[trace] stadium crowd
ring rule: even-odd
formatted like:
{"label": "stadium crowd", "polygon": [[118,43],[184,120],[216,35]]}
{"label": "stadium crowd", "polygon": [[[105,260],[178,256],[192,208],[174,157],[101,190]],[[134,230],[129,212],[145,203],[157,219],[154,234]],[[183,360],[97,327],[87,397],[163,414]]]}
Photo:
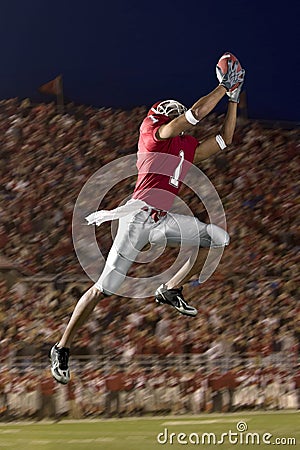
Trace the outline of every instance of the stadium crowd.
{"label": "stadium crowd", "polygon": [[[156,306],[153,299],[131,299],[114,296],[102,301],[75,341],[71,355],[95,355],[132,364],[139,355],[155,355],[161,358],[189,354],[196,360],[200,354],[212,363],[222,357],[229,361],[232,356],[246,357],[253,367],[283,366],[294,373],[299,360],[300,316],[297,262],[299,258],[299,129],[268,128],[244,118],[239,119],[233,145],[226,151],[200,165],[216,188],[224,206],[231,243],[225,251],[216,272],[202,285],[195,279],[185,289],[185,296],[200,312],[194,320],[180,316],[163,306]],[[26,378],[31,362],[39,363],[45,359],[49,348],[61,333],[76,301],[89,284],[75,281],[83,276],[73,248],[71,229],[73,208],[82,186],[97,169],[123,155],[135,153],[139,126],[147,111],[147,107],[137,107],[130,111],[67,105],[63,114],[57,112],[54,104],[31,104],[30,100],[9,99],[0,101],[0,253],[35,278],[30,282],[22,280],[12,286],[0,280],[0,363],[11,372],[18,358],[25,362],[20,373]],[[104,208],[116,207],[121,198],[129,197],[134,185],[134,177],[117,190],[111,190],[104,200]],[[176,255],[176,249],[171,249],[156,266],[134,266],[131,273],[136,276],[160,272],[159,264],[167,265]],[[187,187],[183,187],[183,197],[196,215],[206,222],[207,214],[199,200]],[[219,117],[213,112],[196,129],[196,136],[202,138],[218,129]],[[97,233],[102,250],[105,255],[111,246],[110,228],[104,224]],[[48,283],[36,281],[39,276],[53,276],[53,281]],[[75,280],[71,283],[64,282],[62,277],[67,275]]]}
{"label": "stadium crowd", "polygon": [[65,417],[76,419],[87,417],[117,417],[150,414],[194,414],[216,412],[232,412],[242,410],[267,410],[300,409],[300,369],[292,377],[288,371],[274,368],[257,369],[253,368],[232,369],[222,373],[217,367],[209,372],[196,368],[182,371],[175,368],[166,369],[156,366],[146,369],[134,363],[121,370],[116,366],[112,366],[106,371],[96,369],[91,365],[86,365],[85,369],[75,373],[67,386],[57,385],[49,372],[44,371],[42,377],[32,368],[20,374],[17,369],[3,370],[0,376],[0,420],[13,420],[23,418],[39,420],[46,418],[58,419]]}

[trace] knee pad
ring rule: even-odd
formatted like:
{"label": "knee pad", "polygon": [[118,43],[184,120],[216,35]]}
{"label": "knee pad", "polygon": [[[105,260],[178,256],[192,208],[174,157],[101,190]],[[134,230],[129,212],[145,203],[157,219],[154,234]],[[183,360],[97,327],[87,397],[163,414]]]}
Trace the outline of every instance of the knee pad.
{"label": "knee pad", "polygon": [[110,296],[116,293],[126,277],[127,272],[132,262],[128,260],[118,253],[114,247],[112,247],[107,259],[105,266],[101,275],[99,279],[95,285],[105,296]]}
{"label": "knee pad", "polygon": [[102,286],[102,285],[99,284],[99,279],[94,285],[95,288],[105,297],[110,297],[112,294],[109,292],[104,290]]}
{"label": "knee pad", "polygon": [[123,282],[125,278],[124,274],[117,273],[113,268],[111,271],[107,271],[107,273],[97,281],[96,286],[103,294],[105,296],[110,296],[116,294],[116,293]]}
{"label": "knee pad", "polygon": [[223,229],[218,226],[213,224],[209,224],[208,226],[207,224],[206,230],[211,239],[211,247],[214,248],[220,247],[224,247],[228,245],[230,241],[230,237],[228,233]]}

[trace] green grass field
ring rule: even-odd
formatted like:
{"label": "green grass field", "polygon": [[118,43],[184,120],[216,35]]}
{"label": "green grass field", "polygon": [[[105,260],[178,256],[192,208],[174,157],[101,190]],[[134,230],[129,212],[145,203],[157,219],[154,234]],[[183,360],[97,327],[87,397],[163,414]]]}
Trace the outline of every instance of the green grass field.
{"label": "green grass field", "polygon": [[[294,412],[254,413],[242,413],[231,414],[216,414],[193,416],[170,416],[150,418],[111,419],[94,421],[70,421],[64,420],[57,423],[46,422],[30,423],[23,422],[9,423],[0,423],[0,449],[37,450],[59,450],[94,450],[98,449],[113,450],[146,450],[164,448],[174,449],[193,448],[201,448],[205,449],[217,447],[224,449],[257,448],[266,449],[273,445],[277,447],[288,447],[300,449],[300,413]],[[248,431],[242,431],[242,427],[246,425]],[[161,443],[158,442],[158,435],[162,433],[159,438]]]}

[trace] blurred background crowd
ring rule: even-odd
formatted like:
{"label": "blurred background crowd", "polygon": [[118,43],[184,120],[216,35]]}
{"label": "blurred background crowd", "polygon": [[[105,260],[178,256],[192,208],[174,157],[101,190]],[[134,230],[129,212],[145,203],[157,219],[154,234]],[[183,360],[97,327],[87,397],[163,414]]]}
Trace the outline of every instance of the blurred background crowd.
{"label": "blurred background crowd", "polygon": [[[206,380],[216,370],[221,370],[222,376],[231,370],[256,372],[256,390],[261,388],[259,371],[273,370],[278,374],[279,386],[297,375],[300,347],[299,274],[297,264],[299,260],[299,128],[283,128],[270,126],[243,118],[238,121],[233,145],[229,149],[206,161],[200,167],[216,188],[224,206],[231,241],[215,273],[201,286],[195,277],[185,288],[185,297],[200,310],[198,316],[192,320],[178,315],[164,306],[156,306],[153,298],[133,299],[113,296],[102,301],[75,340],[71,355],[82,365],[74,380],[82,379],[74,389],[81,399],[80,388],[86,364],[94,364],[86,380],[103,376],[97,372],[95,365],[113,361],[123,373],[127,365],[136,364],[139,370],[146,370],[149,378],[157,363],[159,372],[169,379],[167,371],[175,369],[180,380],[188,369],[194,375],[203,368]],[[79,297],[92,284],[85,276],[74,252],[72,238],[72,213],[78,195],[85,182],[99,168],[121,156],[136,153],[139,126],[149,108],[139,106],[130,111],[115,110],[107,108],[97,109],[86,106],[66,105],[63,113],[58,113],[55,104],[31,104],[30,100],[9,99],[0,101],[0,254],[4,268],[0,280],[0,360],[3,371],[0,387],[5,395],[13,388],[15,376],[35,383],[35,375],[30,371],[33,366],[46,367],[48,350],[61,334]],[[155,265],[134,265],[130,273],[136,277],[157,273],[174,259],[177,249],[169,249]],[[131,194],[135,181],[134,176],[108,193],[104,201],[104,208],[114,207]],[[195,135],[200,139],[217,131],[221,118],[213,112],[196,128]],[[197,197],[187,187],[183,187],[182,196],[197,217],[208,222],[207,213]],[[110,226],[102,225],[97,233],[102,252],[106,255],[111,245]],[[180,382],[181,399],[178,406],[148,407],[153,410],[185,410],[185,389]],[[24,276],[11,276],[8,266]],[[104,366],[105,378],[111,374],[111,367]],[[177,366],[184,356],[184,365]],[[210,408],[202,403],[201,410]],[[18,382],[20,390],[25,383]]]}

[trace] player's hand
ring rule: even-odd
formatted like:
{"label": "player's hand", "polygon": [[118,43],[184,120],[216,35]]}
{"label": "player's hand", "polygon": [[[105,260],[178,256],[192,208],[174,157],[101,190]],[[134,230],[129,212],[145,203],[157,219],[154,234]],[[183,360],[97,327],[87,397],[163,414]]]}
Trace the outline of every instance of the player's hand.
{"label": "player's hand", "polygon": [[239,63],[238,61],[234,61],[230,59],[228,59],[228,69],[226,73],[223,73],[220,67],[216,65],[216,69],[217,77],[220,83],[220,85],[225,87],[226,91],[232,91],[234,86],[238,84],[243,82],[245,69],[237,70]]}
{"label": "player's hand", "polygon": [[240,95],[243,87],[245,75],[245,71],[243,68],[239,73],[239,79],[242,79],[242,81],[240,81],[238,87],[236,87],[233,91],[229,91],[229,89],[226,93],[229,98],[229,101],[237,103],[239,103],[240,99]]}

